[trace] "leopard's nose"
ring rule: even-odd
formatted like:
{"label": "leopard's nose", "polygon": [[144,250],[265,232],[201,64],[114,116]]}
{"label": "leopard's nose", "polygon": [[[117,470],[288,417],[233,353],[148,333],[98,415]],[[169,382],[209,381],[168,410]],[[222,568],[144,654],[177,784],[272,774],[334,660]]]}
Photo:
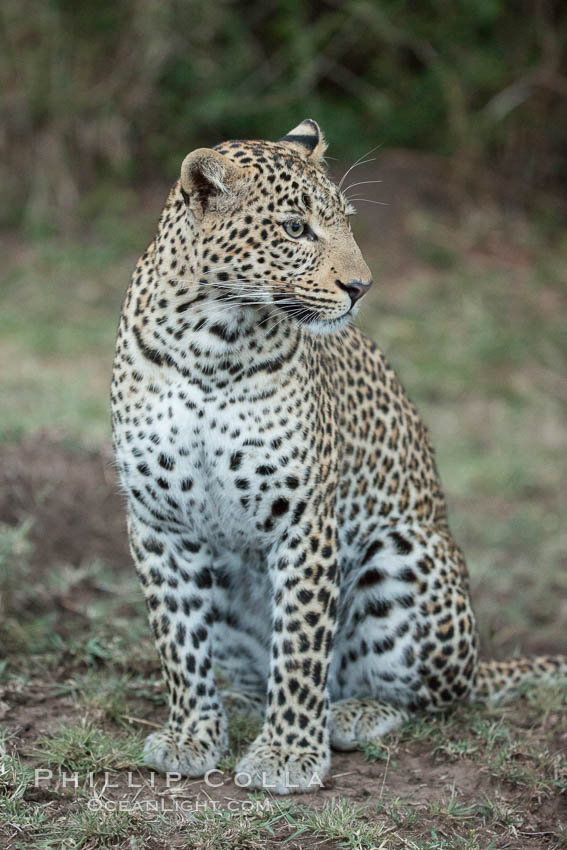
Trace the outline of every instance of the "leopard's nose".
{"label": "leopard's nose", "polygon": [[364,282],[356,279],[349,282],[345,283],[337,279],[336,284],[342,289],[347,292],[351,300],[351,306],[353,306],[369,289],[373,281]]}

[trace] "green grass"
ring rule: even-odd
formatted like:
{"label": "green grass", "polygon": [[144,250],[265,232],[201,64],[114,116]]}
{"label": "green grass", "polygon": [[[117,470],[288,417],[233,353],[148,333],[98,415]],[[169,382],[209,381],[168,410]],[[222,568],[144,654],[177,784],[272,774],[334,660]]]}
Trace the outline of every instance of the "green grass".
{"label": "green grass", "polygon": [[79,724],[70,726],[64,725],[51,731],[48,736],[38,739],[35,743],[33,752],[43,764],[57,772],[65,772],[77,774],[79,781],[85,779],[89,773],[97,774],[103,771],[127,770],[142,765],[142,748],[143,742],[139,735],[132,734],[126,736],[108,732],[86,719]]}
{"label": "green grass", "polygon": [[[59,823],[47,830],[47,840],[60,841],[65,847],[80,848],[115,848],[121,845],[130,848],[143,847],[162,832],[164,818],[157,816],[152,819],[125,811],[101,809],[97,811],[82,810],[74,812]],[[39,843],[38,850],[43,846]]]}

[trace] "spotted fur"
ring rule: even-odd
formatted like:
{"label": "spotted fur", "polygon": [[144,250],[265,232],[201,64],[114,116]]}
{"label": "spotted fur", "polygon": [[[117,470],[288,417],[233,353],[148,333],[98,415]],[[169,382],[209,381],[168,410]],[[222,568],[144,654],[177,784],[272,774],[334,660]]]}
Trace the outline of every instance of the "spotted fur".
{"label": "spotted fur", "polygon": [[189,154],[165,205],[156,237],[139,261],[126,295],[119,326],[112,390],[113,433],[117,463],[128,500],[129,536],[169,694],[169,724],[146,741],[146,761],[161,770],[197,776],[214,767],[227,746],[226,719],[212,664],[265,708],[262,731],[237,769],[278,792],[315,787],[329,769],[330,744],[343,750],[390,730],[419,710],[438,711],[463,700],[505,692],[527,677],[567,670],[563,657],[479,665],[477,636],[463,557],[450,535],[445,503],[426,429],[378,347],[348,323],[372,280],[350,229],[348,201],[323,171],[324,142],[317,124],[307,119],[278,142],[235,141]]}

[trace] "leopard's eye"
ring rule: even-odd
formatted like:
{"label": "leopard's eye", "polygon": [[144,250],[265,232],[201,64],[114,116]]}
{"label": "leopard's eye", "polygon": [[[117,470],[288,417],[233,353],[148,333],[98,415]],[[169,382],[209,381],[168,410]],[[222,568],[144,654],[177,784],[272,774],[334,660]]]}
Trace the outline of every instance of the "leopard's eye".
{"label": "leopard's eye", "polygon": [[284,223],[283,226],[287,234],[293,238],[297,239],[304,235],[307,231],[307,227],[305,223],[299,219],[290,219]]}

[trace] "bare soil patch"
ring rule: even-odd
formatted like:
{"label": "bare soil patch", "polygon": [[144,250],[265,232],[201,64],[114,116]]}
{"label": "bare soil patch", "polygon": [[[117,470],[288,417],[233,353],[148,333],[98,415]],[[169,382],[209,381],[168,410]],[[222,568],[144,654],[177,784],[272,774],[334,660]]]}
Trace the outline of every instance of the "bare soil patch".
{"label": "bare soil patch", "polygon": [[19,443],[0,446],[0,522],[14,525],[30,519],[32,523],[29,536],[33,546],[31,561],[39,576],[55,564],[62,563],[78,566],[86,561],[99,559],[118,569],[131,568],[126,535],[124,501],[119,492],[110,450],[102,452],[73,451],[45,432]]}

